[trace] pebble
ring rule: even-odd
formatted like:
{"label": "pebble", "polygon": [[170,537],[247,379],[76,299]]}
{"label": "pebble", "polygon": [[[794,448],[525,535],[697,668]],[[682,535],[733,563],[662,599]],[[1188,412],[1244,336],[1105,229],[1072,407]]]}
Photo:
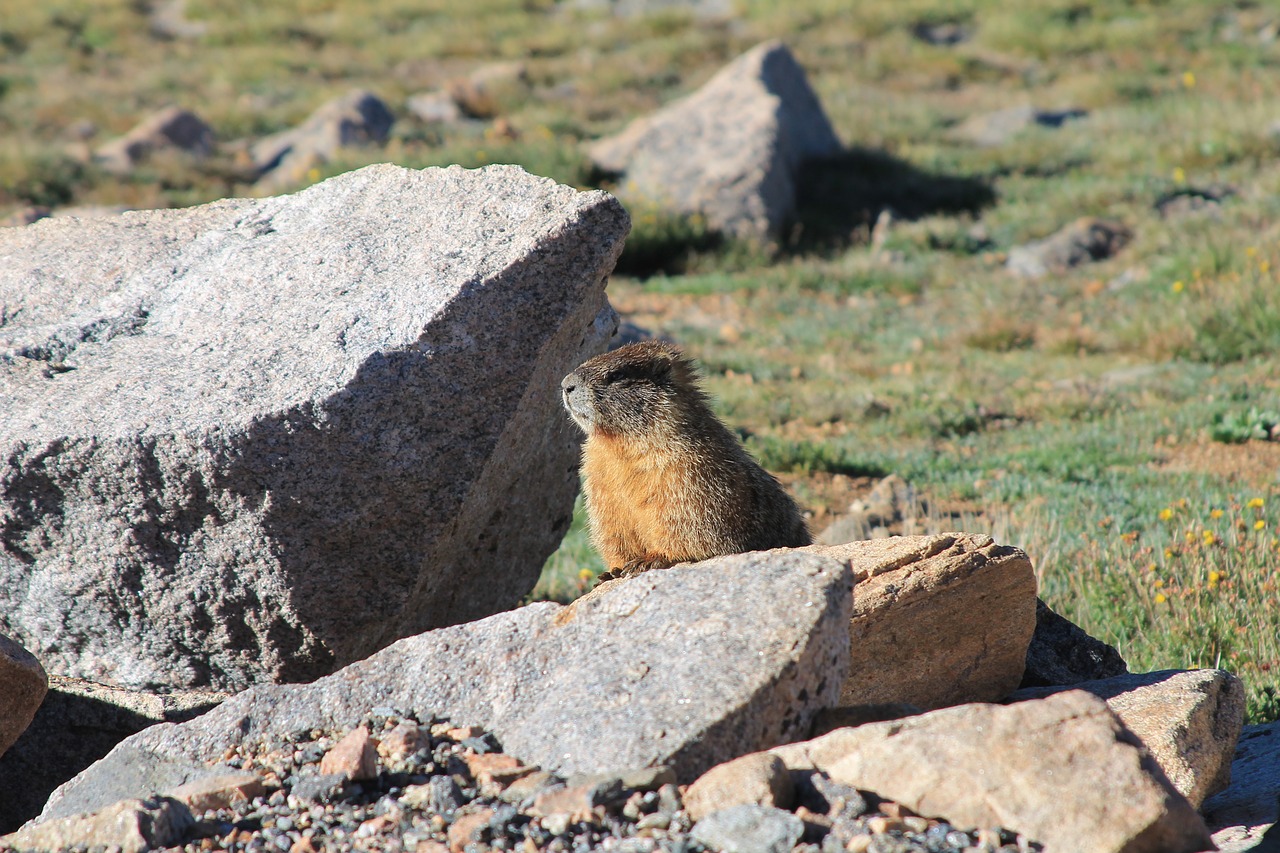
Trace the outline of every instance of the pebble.
{"label": "pebble", "polygon": [[[680,792],[668,768],[658,768],[570,780],[569,788],[581,788],[581,808],[536,816],[533,802],[553,789],[566,790],[566,779],[535,769],[503,790],[474,781],[472,776],[494,776],[520,767],[502,754],[498,740],[481,728],[425,719],[381,706],[344,731],[299,731],[275,742],[242,745],[226,752],[226,763],[252,769],[264,782],[263,795],[201,812],[179,849],[185,853],[226,850],[260,853],[473,853],[479,851],[582,853],[601,849],[615,853],[702,853],[709,850],[797,853],[955,853],[978,850],[1011,853],[1041,848],[1014,834],[993,828],[969,833],[815,774],[807,782],[805,799],[796,812],[758,806],[741,806],[716,812],[694,825],[684,810]],[[365,761],[380,741],[386,742],[376,775],[362,781],[320,772],[322,759],[349,737],[361,744],[352,753]]]}

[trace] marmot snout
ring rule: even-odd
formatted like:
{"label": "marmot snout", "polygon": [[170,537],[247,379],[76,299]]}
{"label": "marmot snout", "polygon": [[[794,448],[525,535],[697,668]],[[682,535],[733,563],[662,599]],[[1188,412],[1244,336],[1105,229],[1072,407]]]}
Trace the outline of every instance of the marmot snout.
{"label": "marmot snout", "polygon": [[583,450],[582,474],[592,540],[610,571],[605,577],[625,576],[649,569],[731,553],[806,545],[811,541],[798,508],[777,482],[748,455],[730,431],[711,412],[693,364],[673,345],[651,341],[629,345],[589,360],[562,380],[564,407],[587,435]]}

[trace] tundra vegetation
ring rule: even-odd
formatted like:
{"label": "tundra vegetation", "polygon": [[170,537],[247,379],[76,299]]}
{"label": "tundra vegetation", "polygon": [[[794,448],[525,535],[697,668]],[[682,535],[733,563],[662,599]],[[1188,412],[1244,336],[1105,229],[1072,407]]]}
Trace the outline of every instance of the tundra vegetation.
{"label": "tundra vegetation", "polygon": [[[623,17],[598,4],[521,0],[282,0],[268,4],[190,0],[181,11],[189,31],[162,33],[146,0],[51,0],[10,4],[0,21],[0,215],[30,206],[175,207],[257,192],[244,158],[246,142],[296,125],[322,103],[358,87],[376,92],[397,116],[386,144],[351,148],[307,171],[298,187],[376,161],[416,167],[507,162],[579,187],[602,185],[582,146],[694,89],[732,58],[763,39],[782,38],[798,56],[848,152],[803,176],[799,219],[774,247],[724,241],[699,221],[634,207],[634,231],[609,292],[624,319],[679,342],[703,364],[717,410],[811,513],[816,534],[879,476],[898,473],[929,503],[921,528],[987,532],[1030,553],[1047,603],[1122,652],[1135,672],[1170,667],[1226,667],[1246,680],[1251,723],[1280,718],[1280,221],[1279,16],[1264,4],[1193,0],[995,3],[988,0],[738,0],[728,16],[676,8]],[[84,155],[167,104],[192,109],[214,128],[218,149],[204,159],[164,153],[119,174]],[[1133,236],[1114,256],[1031,279],[1004,266],[1010,249],[1041,239],[1085,215],[1122,223]],[[489,88],[469,120],[436,124],[413,117],[405,101],[498,62],[522,62],[524,75]],[[581,513],[533,595],[567,600],[604,568],[588,545]],[[991,145],[964,138],[963,121],[1015,105],[1084,112],[1059,124],[1033,124]]]}

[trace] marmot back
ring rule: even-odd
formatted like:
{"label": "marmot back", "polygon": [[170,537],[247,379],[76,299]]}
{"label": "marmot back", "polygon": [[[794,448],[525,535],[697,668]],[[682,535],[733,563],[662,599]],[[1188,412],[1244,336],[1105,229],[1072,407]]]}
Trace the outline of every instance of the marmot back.
{"label": "marmot back", "polygon": [[562,380],[565,408],[587,435],[583,450],[582,471],[592,541],[613,577],[731,553],[806,545],[812,542],[798,508],[773,477],[761,468],[709,408],[693,364],[673,345],[648,340],[590,359]]}

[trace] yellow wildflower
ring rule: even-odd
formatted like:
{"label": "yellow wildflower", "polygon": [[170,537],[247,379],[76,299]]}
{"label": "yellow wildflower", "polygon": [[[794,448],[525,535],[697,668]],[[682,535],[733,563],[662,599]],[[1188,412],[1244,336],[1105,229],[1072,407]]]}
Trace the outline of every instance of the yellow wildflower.
{"label": "yellow wildflower", "polygon": [[1154,587],[1158,589],[1164,586],[1164,579],[1156,579],[1153,584]]}
{"label": "yellow wildflower", "polygon": [[1193,88],[1196,84],[1196,79],[1194,73],[1191,71],[1185,71],[1182,76],[1182,84],[1187,88]]}
{"label": "yellow wildflower", "polygon": [[1163,509],[1158,513],[1159,519],[1163,521],[1167,521],[1171,518],[1173,514],[1173,510],[1167,507]]}
{"label": "yellow wildflower", "polygon": [[1166,603],[1167,599],[1165,595],[1160,593],[1155,596],[1155,603],[1160,604]]}
{"label": "yellow wildflower", "polygon": [[1184,291],[1185,286],[1183,281],[1178,280],[1173,283],[1171,288],[1174,293],[1180,293]]}
{"label": "yellow wildflower", "polygon": [[1260,497],[1256,497],[1251,499],[1246,503],[1246,507],[1256,509],[1261,509],[1264,505],[1264,499]]}
{"label": "yellow wildflower", "polygon": [[1264,274],[1269,271],[1270,265],[1268,260],[1263,260],[1259,262],[1259,271]]}
{"label": "yellow wildflower", "polygon": [[1210,515],[1211,519],[1220,519],[1223,515],[1223,510],[1215,508],[1216,509],[1211,510]]}
{"label": "yellow wildflower", "polygon": [[1186,174],[1184,169],[1180,166],[1174,168],[1172,172],[1173,180],[1177,183],[1184,183],[1186,180]]}
{"label": "yellow wildflower", "polygon": [[1205,545],[1212,545],[1217,541],[1214,532],[1209,530],[1203,530],[1203,540]]}
{"label": "yellow wildflower", "polygon": [[1210,572],[1208,576],[1208,580],[1210,584],[1217,584],[1222,578],[1222,573],[1216,570]]}
{"label": "yellow wildflower", "polygon": [[1266,526],[1266,522],[1262,519],[1257,519],[1254,524],[1254,530],[1263,530]]}
{"label": "yellow wildflower", "polygon": [[1257,248],[1252,246],[1245,248],[1246,257],[1253,258],[1257,253]]}

